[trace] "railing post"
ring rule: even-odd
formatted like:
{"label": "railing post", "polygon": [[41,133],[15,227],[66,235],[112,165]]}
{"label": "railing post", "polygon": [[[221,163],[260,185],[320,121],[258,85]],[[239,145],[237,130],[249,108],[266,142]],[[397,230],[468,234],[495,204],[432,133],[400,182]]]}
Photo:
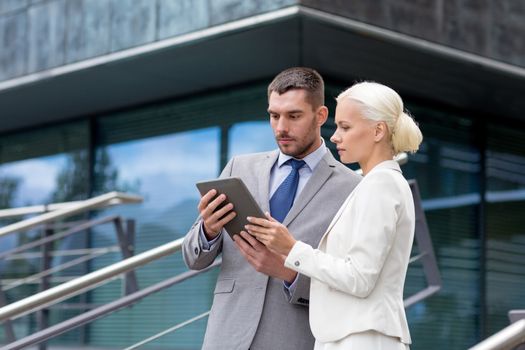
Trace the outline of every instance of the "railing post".
{"label": "railing post", "polygon": [[[128,251],[130,256],[133,256],[135,252],[135,239],[136,235],[135,226],[135,219],[127,219],[126,222],[126,236],[128,245],[127,246]],[[138,283],[136,276],[135,270],[133,270],[129,273],[125,274],[125,281],[126,295],[136,292],[139,288]]]}
{"label": "railing post", "polygon": [[432,242],[429,231],[428,226],[423,208],[419,189],[416,180],[408,180],[411,189],[414,202],[415,216],[416,216],[414,240],[419,250],[424,273],[427,283],[427,287],[420,291],[406,298],[404,301],[405,309],[436,293],[441,289],[442,283],[436,257],[433,248]]}
{"label": "railing post", "polygon": [[[124,226],[121,217],[116,217],[114,221],[117,236],[123,259],[127,259],[133,256],[134,252],[134,248],[132,244],[134,243],[134,224],[126,225],[128,230],[124,230]],[[138,290],[138,284],[135,271],[133,270],[124,274],[124,279],[123,294],[128,295]]]}
{"label": "railing post", "polygon": [[[79,333],[79,344],[88,344],[89,338],[89,325],[84,325],[86,326],[80,328]],[[87,227],[83,235],[83,246],[86,248],[93,248],[91,238],[93,233],[91,227]],[[79,295],[79,300],[81,304],[89,305],[91,302],[91,291]],[[82,266],[84,274],[88,274],[91,270],[92,266],[92,260],[87,260]],[[93,220],[94,216],[92,212],[88,212],[86,215],[86,221],[89,222]],[[83,310],[84,313],[90,311],[90,307]]]}
{"label": "railing post", "polygon": [[[49,242],[42,245],[41,250],[42,254],[41,263],[41,271],[45,271],[51,268],[52,260],[51,252],[53,248],[53,242]],[[39,330],[43,330],[49,327],[49,315],[50,311],[47,307],[42,309],[37,312],[37,324]],[[40,292],[44,291],[50,288],[51,285],[50,280],[51,276],[48,275],[41,278],[40,285]],[[42,232],[42,239],[46,238],[53,235],[54,231],[53,226],[53,222],[46,224]],[[46,350],[47,346],[46,342],[43,342],[38,345],[39,350]]]}

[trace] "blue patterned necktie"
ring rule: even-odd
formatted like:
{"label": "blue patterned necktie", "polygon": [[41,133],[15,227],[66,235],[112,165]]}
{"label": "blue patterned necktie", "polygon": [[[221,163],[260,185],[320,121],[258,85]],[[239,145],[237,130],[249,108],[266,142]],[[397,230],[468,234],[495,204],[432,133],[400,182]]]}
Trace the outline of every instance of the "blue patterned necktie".
{"label": "blue patterned necktie", "polygon": [[301,160],[290,159],[285,163],[289,163],[292,166],[292,170],[286,178],[277,189],[270,200],[270,210],[272,217],[282,223],[293,204],[299,181],[299,169],[303,167],[306,163]]}

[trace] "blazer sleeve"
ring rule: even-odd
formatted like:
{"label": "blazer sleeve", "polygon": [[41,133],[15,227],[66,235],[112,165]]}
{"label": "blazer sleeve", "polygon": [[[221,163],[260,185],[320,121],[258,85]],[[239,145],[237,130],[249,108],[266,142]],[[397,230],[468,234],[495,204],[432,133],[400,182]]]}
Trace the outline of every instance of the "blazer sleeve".
{"label": "blazer sleeve", "polygon": [[[301,242],[296,243],[285,261],[286,266],[322,282],[335,289],[358,297],[365,298],[372,292],[395,239],[397,219],[401,204],[401,194],[390,174],[383,172],[372,173],[369,178],[364,180],[355,195],[354,201],[347,207],[331,230],[330,234],[337,230],[339,234],[347,236],[347,247],[343,247],[344,251],[344,257],[338,257],[321,251]],[[346,227],[342,227],[342,221]]]}
{"label": "blazer sleeve", "polygon": [[[223,232],[219,237],[219,238],[209,250],[203,249],[199,236],[200,228],[202,224],[202,218],[199,216],[190,229],[183,240],[182,251],[184,261],[188,268],[195,270],[201,270],[212,264],[215,259],[222,251]],[[234,158],[232,158],[228,163],[221,173],[220,178],[229,177],[232,173]]]}

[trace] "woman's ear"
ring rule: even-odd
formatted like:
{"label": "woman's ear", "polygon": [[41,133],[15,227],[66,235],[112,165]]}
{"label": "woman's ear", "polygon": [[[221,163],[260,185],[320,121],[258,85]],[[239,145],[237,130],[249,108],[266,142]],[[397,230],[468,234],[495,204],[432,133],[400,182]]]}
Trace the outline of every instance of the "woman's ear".
{"label": "woman's ear", "polygon": [[374,132],[375,132],[374,136],[374,140],[375,142],[379,142],[384,138],[386,137],[388,130],[387,126],[385,122],[378,122],[376,124]]}

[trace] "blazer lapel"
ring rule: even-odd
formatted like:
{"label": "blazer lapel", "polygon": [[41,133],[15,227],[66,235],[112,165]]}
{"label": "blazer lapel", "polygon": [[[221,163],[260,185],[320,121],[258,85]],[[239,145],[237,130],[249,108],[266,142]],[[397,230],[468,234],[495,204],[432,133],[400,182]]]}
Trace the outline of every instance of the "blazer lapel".
{"label": "blazer lapel", "polygon": [[352,191],[345,201],[341,206],[329,225],[322,237],[319,244],[320,247],[322,243],[327,235],[336,223],[341,216],[345,209],[348,205],[350,201],[353,196],[354,191]]}
{"label": "blazer lapel", "polygon": [[335,160],[328,149],[326,154],[316,167],[312,175],[304,188],[300,194],[296,199],[292,207],[283,222],[283,225],[287,226],[303,209],[311,200],[333,173],[333,167],[335,167]]}
{"label": "blazer lapel", "polygon": [[277,160],[279,153],[278,149],[269,153],[265,154],[264,158],[257,162],[254,166],[257,172],[257,178],[263,179],[265,180],[257,181],[257,190],[256,199],[260,200],[259,204],[263,212],[269,212],[269,191],[270,173],[273,166]]}

